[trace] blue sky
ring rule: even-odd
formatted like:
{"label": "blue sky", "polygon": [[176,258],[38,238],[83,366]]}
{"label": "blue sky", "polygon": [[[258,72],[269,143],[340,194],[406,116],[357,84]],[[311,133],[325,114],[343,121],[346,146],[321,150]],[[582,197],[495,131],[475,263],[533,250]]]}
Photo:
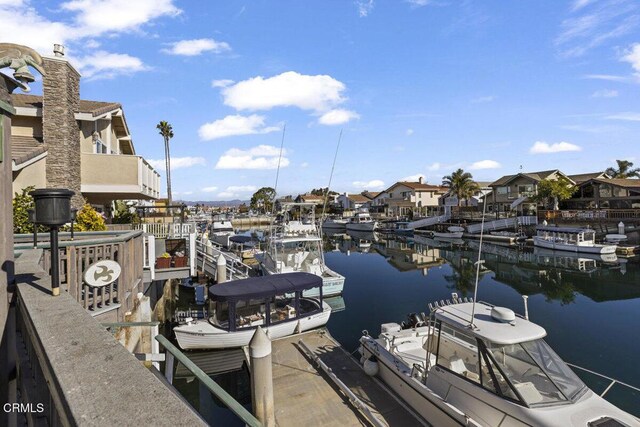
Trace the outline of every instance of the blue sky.
{"label": "blue sky", "polygon": [[0,40],[22,43],[48,55],[54,42],[66,44],[69,58],[82,73],[81,98],[122,103],[138,154],[152,160],[164,177],[164,145],[154,126],[162,119],[172,123],[175,135],[171,145],[174,198],[193,200],[247,199],[258,187],[274,185],[280,144],[286,126],[278,194],[295,194],[327,185],[338,137],[343,134],[331,188],[340,191],[380,190],[401,179],[423,175],[428,183],[436,183],[459,166],[471,172],[476,180],[490,181],[510,173],[558,168],[568,173],[593,172],[614,165],[617,158],[639,162],[638,135],[640,128],[640,3],[635,0],[502,1],[407,0],[239,1],[105,0],[38,1],[0,0]]}

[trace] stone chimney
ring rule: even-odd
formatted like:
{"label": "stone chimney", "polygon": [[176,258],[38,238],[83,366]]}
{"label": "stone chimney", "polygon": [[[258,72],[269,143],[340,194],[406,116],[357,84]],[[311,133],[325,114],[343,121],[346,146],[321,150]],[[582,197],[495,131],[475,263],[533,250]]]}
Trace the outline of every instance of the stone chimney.
{"label": "stone chimney", "polygon": [[81,208],[83,203],[81,192],[81,160],[80,133],[75,117],[75,113],[79,112],[79,87],[80,75],[64,57],[64,47],[60,45],[54,45],[54,57],[43,57],[43,63],[46,74],[43,78],[43,138],[48,150],[46,162],[46,174],[47,186],[53,188],[66,188],[75,192],[71,202],[73,208]]}

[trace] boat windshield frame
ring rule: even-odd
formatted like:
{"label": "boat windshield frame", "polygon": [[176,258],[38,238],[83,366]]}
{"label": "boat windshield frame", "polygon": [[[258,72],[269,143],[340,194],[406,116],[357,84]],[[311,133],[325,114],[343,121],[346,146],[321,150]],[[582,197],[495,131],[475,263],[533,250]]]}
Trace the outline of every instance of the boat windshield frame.
{"label": "boat windshield frame", "polygon": [[[435,349],[436,364],[439,368],[500,397],[526,407],[546,407],[572,403],[579,399],[589,388],[582,381],[542,338],[510,344],[497,344],[489,342],[442,320],[435,320],[437,335],[437,345]],[[459,348],[448,358],[442,355],[457,344]],[[513,366],[526,367],[524,371],[519,372]],[[518,358],[515,351],[506,352],[506,349],[517,349]],[[471,356],[463,359],[465,351]],[[469,361],[474,358],[478,359],[473,364]],[[505,363],[509,357],[511,364]],[[555,367],[555,372],[550,368]]]}

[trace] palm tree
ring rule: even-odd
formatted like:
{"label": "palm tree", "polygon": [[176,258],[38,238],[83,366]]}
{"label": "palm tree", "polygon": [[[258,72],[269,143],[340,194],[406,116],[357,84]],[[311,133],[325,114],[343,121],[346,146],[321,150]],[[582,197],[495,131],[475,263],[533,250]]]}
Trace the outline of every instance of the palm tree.
{"label": "palm tree", "polygon": [[640,168],[632,169],[633,163],[629,161],[625,160],[616,160],[618,169],[611,167],[604,172],[612,178],[631,178],[633,177],[640,178]]}
{"label": "palm tree", "polygon": [[443,177],[443,185],[450,188],[450,193],[458,198],[458,207],[462,199],[467,200],[475,194],[480,188],[478,184],[473,179],[471,174],[460,169],[457,170],[450,175],[448,175]]}
{"label": "palm tree", "polygon": [[170,152],[169,141],[174,135],[172,127],[167,121],[160,121],[156,127],[159,130],[159,134],[163,136],[165,148],[165,162],[166,166],[167,186],[167,194],[168,200],[167,205],[170,206],[172,201],[171,184],[170,159]]}

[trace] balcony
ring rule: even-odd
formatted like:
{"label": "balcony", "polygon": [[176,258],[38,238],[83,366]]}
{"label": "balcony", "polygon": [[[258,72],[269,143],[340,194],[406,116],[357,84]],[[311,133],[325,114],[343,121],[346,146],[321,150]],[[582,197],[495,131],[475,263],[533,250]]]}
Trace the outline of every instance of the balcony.
{"label": "balcony", "polygon": [[160,182],[160,176],[143,157],[134,155],[113,155],[82,153],[81,162],[81,190],[84,196],[88,198],[91,203],[107,202],[111,200],[142,199],[155,199],[159,198]]}

